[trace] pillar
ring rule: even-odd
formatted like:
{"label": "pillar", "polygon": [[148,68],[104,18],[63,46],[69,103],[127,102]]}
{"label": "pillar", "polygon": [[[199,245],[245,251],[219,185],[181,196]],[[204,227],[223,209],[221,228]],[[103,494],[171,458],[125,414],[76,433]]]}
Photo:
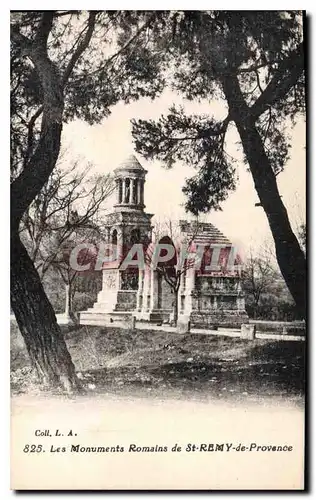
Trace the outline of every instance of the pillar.
{"label": "pillar", "polygon": [[186,271],[184,270],[180,276],[180,285],[178,295],[178,310],[179,314],[182,314],[184,312],[185,304],[185,293],[186,277],[185,275]]}
{"label": "pillar", "polygon": [[185,309],[185,313],[188,314],[192,311],[192,292],[194,291],[195,285],[195,276],[196,272],[194,267],[187,269],[186,286],[186,290]]}
{"label": "pillar", "polygon": [[116,201],[119,205],[120,202],[119,189],[119,179],[116,179],[115,184],[116,182]]}
{"label": "pillar", "polygon": [[125,199],[126,189],[125,179],[120,180],[122,181],[122,203],[125,203]]}
{"label": "pillar", "polygon": [[132,202],[133,204],[137,204],[138,203],[137,199],[138,191],[137,193],[138,183],[138,179],[134,178],[136,179],[132,179],[132,188],[133,186],[132,193]]}
{"label": "pillar", "polygon": [[150,310],[153,310],[158,308],[158,280],[157,271],[152,270],[151,268],[150,283]]}
{"label": "pillar", "polygon": [[130,191],[131,190],[130,181],[128,177],[125,177],[124,181],[125,189],[124,194],[123,203],[129,203]]}
{"label": "pillar", "polygon": [[139,270],[139,284],[137,294],[137,302],[136,307],[137,311],[141,311],[143,304],[143,295],[144,287],[145,271],[140,269]]}
{"label": "pillar", "polygon": [[129,204],[133,204],[133,197],[134,183],[134,179],[130,179],[132,178],[129,179],[130,183],[129,186],[130,184],[129,200]]}
{"label": "pillar", "polygon": [[123,200],[123,201],[125,204],[129,204],[130,202],[131,184],[129,177],[124,179],[125,187],[125,194]]}
{"label": "pillar", "polygon": [[145,271],[145,279],[143,295],[143,311],[147,314],[150,310],[150,303],[151,283],[151,270],[148,266]]}
{"label": "pillar", "polygon": [[236,301],[237,303],[237,310],[240,311],[245,311],[245,301],[244,297],[237,297]]}
{"label": "pillar", "polygon": [[141,194],[142,184],[142,180],[140,179],[138,180],[137,189],[137,204],[141,204]]}
{"label": "pillar", "polygon": [[142,178],[140,181],[140,204],[143,205],[144,203],[144,181]]}
{"label": "pillar", "polygon": [[122,180],[123,179],[119,178],[117,179],[116,180],[117,199],[117,203],[120,204],[122,203]]}

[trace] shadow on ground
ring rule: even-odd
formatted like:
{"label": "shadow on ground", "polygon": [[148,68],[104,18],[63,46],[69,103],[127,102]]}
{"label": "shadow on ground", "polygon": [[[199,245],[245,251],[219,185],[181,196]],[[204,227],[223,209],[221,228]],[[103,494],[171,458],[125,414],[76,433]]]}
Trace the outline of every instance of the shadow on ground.
{"label": "shadow on ground", "polygon": [[[133,332],[122,329],[83,326],[71,329],[64,327],[66,341],[83,386],[90,394],[141,397],[208,399],[247,399],[260,400],[268,398],[282,399],[299,405],[303,404],[305,342],[258,340],[249,341],[230,337],[190,334],[183,335],[147,330],[137,330]],[[15,325],[12,330],[11,353],[11,387],[14,394],[37,390],[27,356]]]}

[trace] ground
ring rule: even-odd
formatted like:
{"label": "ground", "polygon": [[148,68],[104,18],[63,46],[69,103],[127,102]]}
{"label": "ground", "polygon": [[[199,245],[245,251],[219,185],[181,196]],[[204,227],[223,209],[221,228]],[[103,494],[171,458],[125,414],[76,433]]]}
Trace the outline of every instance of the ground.
{"label": "ground", "polygon": [[[65,338],[79,377],[86,391],[99,395],[115,395],[120,396],[210,400],[211,399],[251,400],[256,401],[270,399],[285,400],[299,406],[303,405],[304,383],[304,364],[305,342],[261,340],[246,340],[222,336],[167,333],[162,331],[140,330],[131,331],[124,329],[88,326],[79,327],[63,327]],[[11,386],[13,394],[20,394],[39,390],[34,380],[22,339],[14,323],[12,329],[11,354]]]}

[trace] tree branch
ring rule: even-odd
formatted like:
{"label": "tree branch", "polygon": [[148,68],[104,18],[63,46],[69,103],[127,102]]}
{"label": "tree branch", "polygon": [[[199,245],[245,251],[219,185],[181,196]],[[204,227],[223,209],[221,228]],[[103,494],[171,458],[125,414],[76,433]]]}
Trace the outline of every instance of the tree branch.
{"label": "tree branch", "polygon": [[128,48],[139,36],[144,30],[148,28],[150,24],[155,17],[155,15],[152,15],[137,31],[134,36],[128,40],[125,45],[121,47],[118,51],[108,58],[102,68],[98,68],[90,74],[95,74],[102,70],[106,69],[112,61],[116,58]]}
{"label": "tree branch", "polygon": [[50,60],[47,53],[47,40],[52,26],[53,16],[53,12],[44,12],[33,44],[29,39],[20,33],[16,26],[13,30],[13,36],[23,51],[27,50],[27,54],[31,59],[37,71],[43,92],[43,115],[41,131],[41,136],[35,151],[31,156],[24,169],[11,185],[11,207],[12,221],[17,229],[22,216],[24,212],[44,185],[48,178],[56,163],[59,153],[62,124],[63,102],[63,95],[58,72],[54,65]]}
{"label": "tree branch", "polygon": [[87,27],[87,31],[83,39],[70,59],[68,63],[63,76],[62,81],[63,86],[66,84],[76,64],[83,53],[88,46],[92,37],[95,25],[95,21],[97,12],[91,11],[89,15]]}
{"label": "tree branch", "polygon": [[302,42],[288,57],[281,62],[277,71],[272,79],[260,96],[250,109],[250,113],[255,121],[263,112],[267,110],[269,106],[273,106],[277,102],[286,96],[290,89],[294,86],[304,70],[304,47]]}
{"label": "tree branch", "polygon": [[[43,104],[31,119],[28,128],[28,150],[24,169],[11,185],[11,206],[12,222],[17,229],[23,213],[30,204],[46,182],[56,163],[59,154],[63,111],[64,106],[63,87],[80,57],[90,42],[95,23],[96,12],[90,12],[86,35],[71,58],[61,81],[58,71],[53,62],[49,59],[47,51],[47,41],[52,28],[54,16],[54,11],[45,11],[42,15],[33,43],[19,31],[18,26],[12,26],[12,37],[21,49],[21,54],[28,55],[33,62],[39,78],[43,92]],[[33,154],[33,147],[34,127],[36,120],[42,112],[43,114],[40,138]]]}
{"label": "tree branch", "polygon": [[41,106],[34,114],[31,118],[27,126],[28,127],[27,148],[25,154],[24,162],[24,166],[26,166],[29,159],[31,155],[33,147],[34,131],[35,124],[37,119],[39,118],[43,111],[43,106]]}

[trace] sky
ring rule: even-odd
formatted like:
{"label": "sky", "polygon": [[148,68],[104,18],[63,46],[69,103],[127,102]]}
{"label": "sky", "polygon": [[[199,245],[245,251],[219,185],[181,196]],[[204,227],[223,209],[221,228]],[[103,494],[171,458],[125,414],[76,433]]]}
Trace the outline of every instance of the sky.
{"label": "sky", "polygon": [[[130,122],[132,118],[155,119],[167,113],[172,104],[183,105],[187,113],[207,113],[219,119],[225,118],[227,111],[224,104],[217,102],[207,102],[197,103],[185,101],[177,94],[167,90],[155,101],[145,98],[127,105],[120,103],[113,107],[111,115],[98,125],[90,125],[78,120],[64,126],[62,141],[62,146],[68,150],[73,157],[81,156],[82,160],[91,162],[98,173],[107,173],[113,171],[129,154],[134,154],[148,172],[145,187],[145,210],[160,219],[167,218],[174,220],[191,217],[185,213],[183,206],[185,199],[182,190],[185,179],[195,174],[195,170],[188,165],[178,163],[170,170],[166,170],[160,161],[147,161],[134,151]],[[254,205],[259,201],[251,175],[242,161],[241,149],[238,145],[238,133],[232,124],[227,133],[227,152],[236,159],[238,180],[237,188],[222,205],[222,211],[209,213],[203,220],[213,223],[217,227],[234,243],[240,246],[247,252],[250,247],[256,249],[267,243],[271,245],[272,239],[266,216],[262,208]],[[305,222],[306,171],[305,156],[305,122],[301,117],[295,127],[287,131],[292,137],[290,157],[283,172],[277,176],[279,190],[288,212],[292,227],[295,232],[301,223]]]}

